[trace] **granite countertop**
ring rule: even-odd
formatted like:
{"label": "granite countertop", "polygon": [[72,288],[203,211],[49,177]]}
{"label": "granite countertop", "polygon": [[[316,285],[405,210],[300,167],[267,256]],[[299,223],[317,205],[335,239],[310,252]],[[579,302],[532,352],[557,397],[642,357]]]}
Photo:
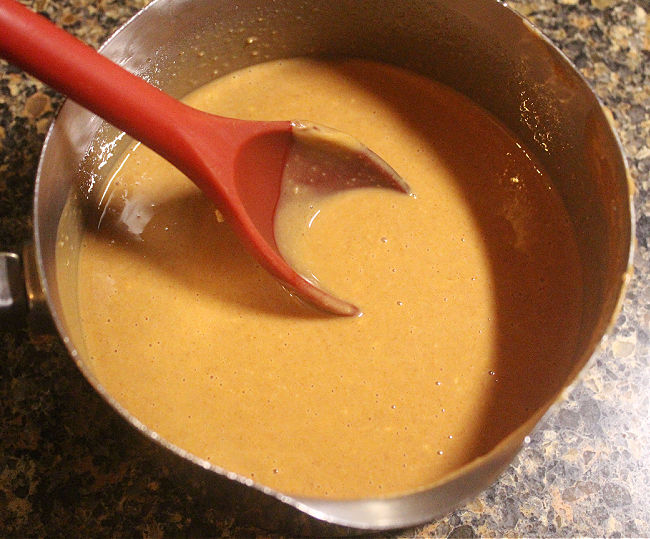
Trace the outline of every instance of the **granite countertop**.
{"label": "granite countertop", "polygon": [[[554,407],[526,440],[522,451],[492,487],[447,517],[421,527],[388,536],[650,536],[650,380],[648,336],[650,332],[650,249],[650,199],[648,195],[650,163],[650,0],[519,0],[509,3],[539,27],[571,58],[614,116],[636,188],[637,245],[634,276],[617,323],[563,403]],[[105,536],[273,536],[241,523],[199,497],[193,497],[171,478],[168,469],[156,466],[146,445],[110,413],[79,374],[57,339],[34,340],[23,330],[9,332],[0,327],[0,536],[45,536],[82,537]],[[16,251],[30,235],[33,182],[40,148],[61,96],[0,62],[0,248]],[[24,3],[48,16],[95,47],[147,0],[28,0]]]}

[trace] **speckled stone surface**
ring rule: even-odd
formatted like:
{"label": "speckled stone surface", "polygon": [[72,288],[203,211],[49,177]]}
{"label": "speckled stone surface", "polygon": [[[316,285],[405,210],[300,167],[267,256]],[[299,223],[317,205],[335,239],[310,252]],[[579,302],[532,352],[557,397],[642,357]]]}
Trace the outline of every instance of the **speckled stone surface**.
{"label": "speckled stone surface", "polygon": [[[618,322],[563,403],[553,408],[528,439],[517,458],[491,488],[446,518],[419,528],[388,535],[428,537],[517,536],[650,536],[650,379],[648,336],[650,332],[650,249],[650,199],[648,195],[650,175],[650,0],[541,0],[511,2],[512,6],[541,28],[575,63],[614,116],[636,186],[637,243],[635,273]],[[180,485],[164,466],[156,465],[155,451],[106,409],[79,374],[57,339],[33,341],[24,330],[9,332],[0,327],[0,536],[123,537],[192,537],[273,535],[241,522]],[[31,233],[31,199],[38,154],[60,96],[4,63],[0,63],[0,249],[17,250]],[[145,0],[30,0],[26,3],[95,46],[144,4]]]}

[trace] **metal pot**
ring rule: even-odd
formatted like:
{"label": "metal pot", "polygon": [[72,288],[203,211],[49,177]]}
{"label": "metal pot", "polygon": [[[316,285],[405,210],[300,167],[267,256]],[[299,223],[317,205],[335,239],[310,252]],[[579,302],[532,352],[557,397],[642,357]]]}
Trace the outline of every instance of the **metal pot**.
{"label": "metal pot", "polygon": [[[584,286],[584,315],[571,374],[562,384],[569,385],[590,357],[617,311],[629,270],[632,232],[631,190],[620,145],[603,108],[580,75],[557,49],[524,19],[496,0],[388,0],[327,2],[280,0],[261,2],[257,0],[155,0],[118,31],[101,49],[102,53],[178,98],[219,75],[259,62],[284,57],[314,55],[363,57],[399,65],[437,80],[465,94],[500,119],[534,152],[550,173],[572,219],[583,264]],[[124,144],[114,129],[73,103],[67,102],[49,131],[37,172],[34,206],[34,243],[23,259],[32,316],[47,311],[77,366],[103,398],[142,434],[164,448],[163,453],[186,473],[200,478],[220,500],[235,500],[239,508],[253,508],[262,525],[331,534],[352,528],[378,530],[411,526],[442,516],[492,483],[514,456],[525,438],[551,402],[488,453],[430,488],[402,496],[344,501],[290,497],[202,461],[161,439],[120,406],[95,379],[87,367],[77,313],[75,273],[81,221],[80,211],[63,209],[79,177],[80,166],[91,181],[100,163]],[[8,313],[24,304],[18,256],[6,253],[1,260],[0,303]],[[67,251],[56,256],[58,226],[63,219],[68,232]],[[72,268],[66,273],[56,271],[57,256]],[[90,152],[96,159],[83,159]]]}

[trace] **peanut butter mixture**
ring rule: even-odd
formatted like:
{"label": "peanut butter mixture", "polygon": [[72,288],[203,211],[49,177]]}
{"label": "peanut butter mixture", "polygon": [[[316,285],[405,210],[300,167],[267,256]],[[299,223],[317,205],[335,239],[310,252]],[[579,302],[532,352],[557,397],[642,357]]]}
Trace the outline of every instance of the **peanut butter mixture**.
{"label": "peanut butter mixture", "polygon": [[304,205],[281,202],[275,232],[285,255],[306,275],[363,309],[360,317],[335,317],[318,312],[291,297],[247,255],[211,203],[173,167],[138,143],[126,153],[110,175],[101,224],[85,230],[79,269],[79,303],[89,360],[95,376],[124,407],[162,437],[213,464],[290,494],[340,498],[382,496],[422,488],[488,451],[555,394],[569,372],[581,318],[581,274],[573,232],[558,194],[535,158],[492,117],[464,97],[435,82],[394,67],[360,60],[325,61],[293,59],[257,65],[219,79],[188,96],[187,103],[213,113],[251,119],[308,119],[350,133],[382,157],[409,183],[416,197],[380,189],[352,190]]}

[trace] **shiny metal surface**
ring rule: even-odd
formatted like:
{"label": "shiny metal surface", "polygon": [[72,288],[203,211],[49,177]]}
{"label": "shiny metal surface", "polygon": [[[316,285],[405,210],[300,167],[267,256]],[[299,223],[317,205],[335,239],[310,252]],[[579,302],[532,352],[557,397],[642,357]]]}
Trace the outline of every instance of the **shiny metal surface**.
{"label": "shiny metal surface", "polygon": [[31,241],[24,246],[21,255],[10,252],[0,252],[0,326],[4,327],[17,328],[27,325],[33,337],[51,334],[54,330],[50,313],[37,270],[34,245]]}
{"label": "shiny metal surface", "polygon": [[22,266],[20,258],[16,253],[6,252],[0,252],[0,324],[4,327],[11,327],[19,325],[25,315],[27,308],[27,300],[24,281],[22,274]]}
{"label": "shiny metal surface", "polygon": [[[564,383],[569,384],[590,357],[615,313],[628,272],[631,249],[630,187],[620,145],[599,102],[567,60],[526,21],[496,0],[409,1],[388,0],[320,2],[298,1],[154,0],[101,48],[103,53],[178,97],[218,76],[247,65],[288,56],[316,55],[364,57],[400,65],[436,79],[460,91],[493,113],[533,151],[551,174],[573,221],[584,266],[584,320],[576,349],[574,375]],[[35,200],[35,241],[38,270],[54,321],[74,361],[103,398],[145,436],[167,448],[167,454],[187,476],[198,476],[215,500],[228,501],[264,526],[318,534],[347,533],[349,528],[377,530],[410,526],[437,518],[489,485],[510,461],[545,408],[492,451],[439,484],[407,495],[370,500],[338,501],[289,497],[206,463],[165,442],[131,416],[95,380],[86,365],[76,308],[74,279],[56,275],[56,233],[59,221],[65,219],[68,239],[62,256],[73,270],[79,239],[80,210],[64,207],[71,189],[83,189],[97,179],[97,164],[117,153],[125,141],[116,139],[115,131],[72,103],[66,103],[48,136],[39,167]],[[83,160],[90,149],[96,158]]]}
{"label": "shiny metal surface", "polygon": [[32,242],[28,242],[24,247],[22,251],[22,264],[25,289],[27,304],[27,323],[31,334],[35,337],[51,334],[55,330],[49,310],[47,301],[38,272],[36,258],[35,247]]}

